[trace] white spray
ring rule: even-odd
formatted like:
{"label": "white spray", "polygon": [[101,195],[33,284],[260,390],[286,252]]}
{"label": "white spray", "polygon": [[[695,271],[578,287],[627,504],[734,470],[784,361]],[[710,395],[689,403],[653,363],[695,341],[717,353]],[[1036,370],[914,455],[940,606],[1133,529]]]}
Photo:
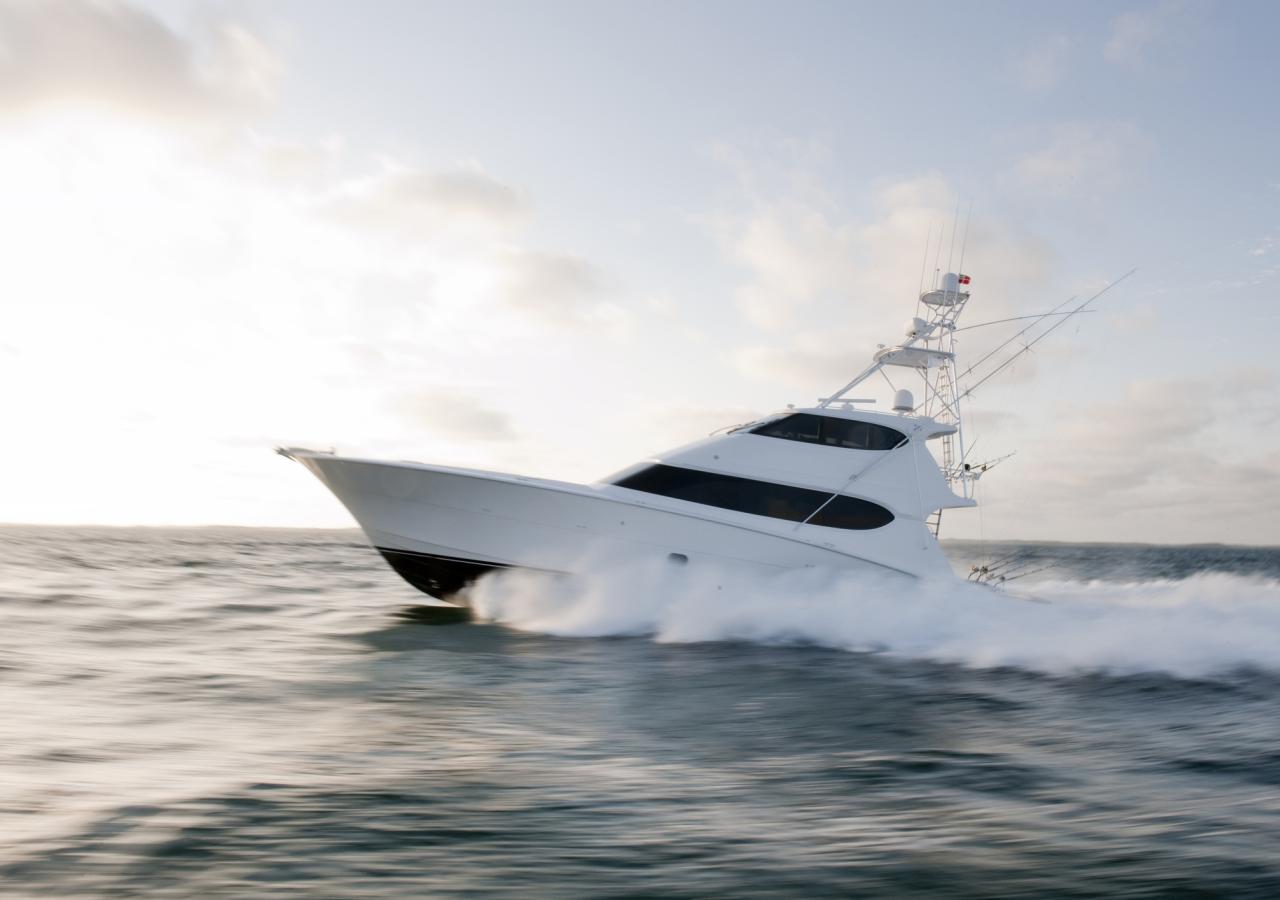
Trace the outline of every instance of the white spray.
{"label": "white spray", "polygon": [[1218,573],[1200,574],[1187,579],[1128,583],[1048,581],[1034,585],[1034,593],[1047,602],[1031,602],[961,582],[926,582],[810,569],[782,573],[764,580],[706,566],[600,564],[573,578],[513,570],[483,578],[472,590],[471,601],[479,616],[525,630],[564,636],[650,635],[659,642],[746,641],[767,643],[796,642],[982,667],[1011,666],[1055,674],[1088,671],[1123,673],[1156,671],[1196,678],[1244,666],[1280,670],[1280,581]]}

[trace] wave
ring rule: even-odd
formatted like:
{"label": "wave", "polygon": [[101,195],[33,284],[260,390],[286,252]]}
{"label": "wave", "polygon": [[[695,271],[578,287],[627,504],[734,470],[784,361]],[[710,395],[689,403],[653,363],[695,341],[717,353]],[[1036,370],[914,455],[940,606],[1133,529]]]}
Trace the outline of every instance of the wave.
{"label": "wave", "polygon": [[514,570],[489,575],[474,586],[469,600],[480,617],[520,629],[560,636],[647,635],[660,642],[745,641],[767,643],[799,643],[985,668],[1014,667],[1056,675],[1089,672],[1120,674],[1159,672],[1192,679],[1241,668],[1280,669],[1280,580],[1213,572],[1181,579],[1126,582],[1042,581],[1028,588],[1035,598],[1020,597],[961,582],[920,582],[809,569],[764,578],[702,567],[620,565],[591,566],[585,575],[570,577]]}

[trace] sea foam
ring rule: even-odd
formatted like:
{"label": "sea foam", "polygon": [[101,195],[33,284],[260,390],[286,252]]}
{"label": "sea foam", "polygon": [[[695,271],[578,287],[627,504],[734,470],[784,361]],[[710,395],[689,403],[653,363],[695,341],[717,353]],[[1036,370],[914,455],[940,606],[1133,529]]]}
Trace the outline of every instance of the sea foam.
{"label": "sea foam", "polygon": [[1120,674],[1162,672],[1182,677],[1201,677],[1244,667],[1280,670],[1280,580],[1220,573],[1201,573],[1185,579],[1132,582],[1042,581],[1016,592],[1005,593],[958,581],[913,581],[810,569],[762,577],[705,566],[597,564],[578,577],[557,576],[516,570],[490,575],[474,586],[470,600],[480,617],[524,630],[562,636],[647,635],[660,642],[747,641],[765,643],[803,643],[983,668],[1009,666],[1058,675],[1092,670]]}

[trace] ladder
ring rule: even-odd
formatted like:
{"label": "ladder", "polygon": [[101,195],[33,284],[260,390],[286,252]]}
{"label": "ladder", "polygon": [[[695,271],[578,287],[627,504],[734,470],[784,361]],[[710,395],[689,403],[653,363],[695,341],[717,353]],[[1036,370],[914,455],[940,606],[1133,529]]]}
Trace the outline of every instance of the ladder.
{"label": "ladder", "polygon": [[[941,423],[959,426],[958,403],[955,381],[955,374],[951,365],[942,367],[936,374],[932,390],[936,401],[935,418]],[[956,457],[957,433],[944,434],[941,438],[941,469],[948,485],[951,486],[962,477]],[[935,538],[939,537],[942,509],[937,509],[927,518],[927,526]]]}
{"label": "ladder", "polygon": [[942,509],[937,509],[929,516],[926,522],[928,528],[931,534],[937,539],[940,531],[940,525],[942,514]]}

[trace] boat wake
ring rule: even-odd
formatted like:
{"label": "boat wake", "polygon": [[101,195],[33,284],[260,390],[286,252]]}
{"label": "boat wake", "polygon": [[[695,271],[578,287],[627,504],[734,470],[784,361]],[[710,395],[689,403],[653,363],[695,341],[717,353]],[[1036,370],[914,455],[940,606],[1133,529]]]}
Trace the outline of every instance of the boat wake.
{"label": "boat wake", "polygon": [[529,631],[561,636],[651,636],[658,642],[749,641],[763,643],[799,643],[985,668],[1009,666],[1056,675],[1096,672],[1123,674],[1158,672],[1193,679],[1245,668],[1280,670],[1280,580],[1216,572],[1201,573],[1181,580],[1126,582],[1041,581],[1027,588],[1041,603],[960,581],[916,582],[816,570],[791,571],[766,579],[699,567],[597,565],[573,578],[523,571],[507,571],[487,576],[474,586],[470,599],[478,617]]}

